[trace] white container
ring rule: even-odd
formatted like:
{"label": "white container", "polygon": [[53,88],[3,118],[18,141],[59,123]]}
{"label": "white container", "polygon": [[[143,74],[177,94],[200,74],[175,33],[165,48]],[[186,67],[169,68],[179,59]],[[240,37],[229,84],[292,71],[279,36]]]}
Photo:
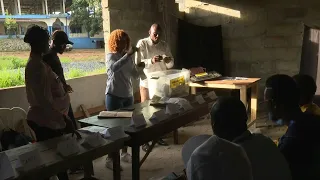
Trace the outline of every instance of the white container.
{"label": "white container", "polygon": [[149,95],[152,100],[152,96],[156,95],[160,97],[179,97],[184,96],[189,94],[189,88],[188,84],[190,80],[190,71],[185,69],[181,70],[174,70],[176,69],[171,70],[161,71],[149,73],[147,76],[148,79]]}

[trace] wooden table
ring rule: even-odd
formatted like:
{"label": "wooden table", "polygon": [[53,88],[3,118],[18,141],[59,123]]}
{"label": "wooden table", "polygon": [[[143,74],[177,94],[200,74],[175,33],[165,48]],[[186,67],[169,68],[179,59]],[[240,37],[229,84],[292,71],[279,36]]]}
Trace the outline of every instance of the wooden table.
{"label": "wooden table", "polygon": [[251,126],[253,124],[257,117],[257,110],[258,90],[258,82],[261,78],[248,78],[244,80],[234,80],[234,78],[227,78],[223,79],[219,80],[211,80],[205,81],[201,83],[188,83],[191,88],[191,92],[192,94],[196,94],[196,88],[210,88],[231,89],[239,89],[240,91],[240,98],[241,100],[245,105],[247,108],[247,89],[251,87],[251,116],[250,121],[247,126]]}
{"label": "wooden table", "polygon": [[[96,148],[84,147],[81,145],[83,142],[85,137],[88,136],[86,133],[80,133],[84,139],[78,140],[80,147],[80,151],[78,154],[67,157],[63,157],[59,155],[56,149],[58,143],[62,140],[71,134],[60,137],[37,143],[24,146],[17,148],[11,150],[5,151],[9,158],[16,175],[14,179],[20,180],[43,179],[48,178],[55,175],[60,172],[66,171],[71,168],[79,167],[81,165],[87,164],[91,165],[92,160],[96,159],[110,153],[114,159],[113,166],[114,167],[113,174],[113,178],[116,180],[121,180],[120,171],[120,159],[119,150],[124,147],[124,141],[129,139],[129,137],[124,137],[113,141],[105,140],[105,144],[101,146]],[[21,154],[29,151],[33,149],[38,149],[43,160],[44,166],[39,167],[27,172],[18,172],[15,168],[18,161],[17,157]]]}
{"label": "wooden table", "polygon": [[130,135],[131,139],[124,143],[132,148],[132,180],[140,180],[140,167],[145,159],[146,155],[140,163],[140,146],[152,141],[151,149],[156,141],[162,137],[167,134],[175,130],[199,119],[199,117],[203,116],[209,113],[208,102],[213,101],[206,98],[207,102],[201,105],[196,103],[192,103],[193,109],[176,115],[171,116],[167,119],[157,124],[152,125],[149,119],[153,113],[162,109],[150,106],[150,101],[134,105],[135,109],[134,111],[134,115],[143,114],[147,122],[147,126],[139,128],[137,128],[130,126],[130,118],[119,118],[103,119],[99,119],[95,116],[85,119],[78,121],[81,123],[88,125],[93,125],[105,127],[109,127],[124,126],[126,134]]}

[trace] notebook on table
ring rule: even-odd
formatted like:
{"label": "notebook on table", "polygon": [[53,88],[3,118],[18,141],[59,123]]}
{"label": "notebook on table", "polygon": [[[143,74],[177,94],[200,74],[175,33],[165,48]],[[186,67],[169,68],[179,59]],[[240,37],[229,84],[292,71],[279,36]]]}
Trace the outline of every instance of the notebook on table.
{"label": "notebook on table", "polygon": [[101,111],[98,116],[98,118],[102,119],[109,118],[131,118],[133,114],[133,112],[131,111]]}

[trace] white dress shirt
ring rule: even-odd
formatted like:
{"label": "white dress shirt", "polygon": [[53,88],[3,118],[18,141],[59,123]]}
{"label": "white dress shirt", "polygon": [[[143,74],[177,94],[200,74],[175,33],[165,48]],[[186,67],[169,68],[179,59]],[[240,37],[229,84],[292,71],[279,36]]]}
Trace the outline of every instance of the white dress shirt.
{"label": "white dress shirt", "polygon": [[[171,69],[174,65],[174,60],[171,53],[170,49],[168,45],[165,41],[161,41],[156,44],[154,44],[150,38],[150,37],[142,39],[137,42],[137,48],[139,48],[139,50],[136,54],[135,59],[135,63],[138,64],[144,61],[145,65],[144,73],[148,76],[148,73],[153,72],[157,71],[155,70],[155,66],[157,66],[161,68],[161,70]],[[152,58],[157,55],[165,56],[167,57],[171,57],[172,59],[173,60],[168,63],[163,62],[165,61],[158,62],[154,64],[152,62]],[[147,79],[143,80],[140,79],[140,86],[147,88],[148,88],[148,86]]]}
{"label": "white dress shirt", "polygon": [[252,176],[251,165],[249,160],[245,152],[242,147],[238,145],[213,135],[205,142],[196,149],[195,149],[190,158],[188,162],[186,170],[187,174],[188,180],[253,180]]}

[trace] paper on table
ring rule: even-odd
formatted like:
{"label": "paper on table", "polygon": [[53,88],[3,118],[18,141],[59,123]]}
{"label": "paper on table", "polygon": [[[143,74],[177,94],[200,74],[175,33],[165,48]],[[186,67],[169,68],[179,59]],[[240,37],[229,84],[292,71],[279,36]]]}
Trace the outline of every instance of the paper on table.
{"label": "paper on table", "polygon": [[136,115],[131,118],[131,125],[136,126],[134,127],[138,127],[145,126],[146,125],[146,121],[144,115],[142,114],[138,114],[140,115]]}
{"label": "paper on table", "polygon": [[92,147],[97,147],[103,145],[105,142],[105,140],[103,139],[101,134],[99,133],[93,133],[91,134],[85,138],[84,143],[85,143],[91,146]]}
{"label": "paper on table", "polygon": [[108,128],[97,126],[89,126],[79,129],[79,131],[83,131],[84,133],[86,131],[94,133],[99,133],[103,134],[105,130],[109,129]]}
{"label": "paper on table", "polygon": [[18,156],[18,158],[22,168],[21,170],[24,171],[28,171],[32,169],[36,168],[43,165],[43,162],[38,149],[35,149],[28,152],[22,154]]}
{"label": "paper on table", "polygon": [[13,178],[15,175],[15,173],[12,166],[10,161],[9,158],[5,152],[1,152],[0,155],[0,180],[4,180],[6,179]]}
{"label": "paper on table", "polygon": [[122,112],[116,111],[102,111],[99,113],[99,117],[103,117],[110,118],[115,117],[128,118],[132,117],[133,113],[132,111],[125,111],[127,112],[121,111]]}
{"label": "paper on table", "polygon": [[180,103],[183,110],[186,111],[191,110],[193,108],[189,101],[185,100],[186,101],[181,101]]}
{"label": "paper on table", "polygon": [[200,104],[206,103],[205,102],[205,101],[202,95],[198,95],[195,97],[197,102]]}
{"label": "paper on table", "polygon": [[217,99],[217,96],[215,92],[213,91],[209,92],[207,94],[209,98],[213,100]]}
{"label": "paper on table", "polygon": [[166,119],[167,117],[166,113],[164,109],[160,110],[156,112],[155,111],[150,119],[151,122],[155,122],[152,124],[155,124]]}
{"label": "paper on table", "polygon": [[179,112],[180,107],[179,106],[178,104],[167,104],[166,109],[166,110],[165,114],[172,115],[180,113]]}
{"label": "paper on table", "polygon": [[57,146],[57,150],[61,155],[65,157],[68,156],[73,155],[79,153],[80,149],[80,148],[76,140],[77,139],[72,138],[68,138],[68,139],[61,141]]}
{"label": "paper on table", "polygon": [[126,134],[125,134],[123,126],[115,126],[117,127],[108,128],[107,132],[111,138],[112,139],[116,139],[124,137],[126,137]]}

